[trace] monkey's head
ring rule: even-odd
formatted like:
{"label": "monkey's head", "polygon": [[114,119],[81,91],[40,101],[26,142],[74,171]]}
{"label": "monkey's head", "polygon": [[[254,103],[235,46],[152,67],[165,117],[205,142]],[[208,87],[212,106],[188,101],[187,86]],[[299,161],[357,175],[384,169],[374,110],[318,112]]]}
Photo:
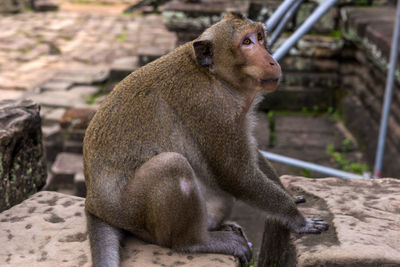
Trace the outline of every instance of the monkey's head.
{"label": "monkey's head", "polygon": [[271,92],[275,90],[279,83],[281,75],[281,70],[280,66],[272,57],[267,50],[265,26],[261,23],[257,23],[236,14],[228,14],[220,22],[215,24],[209,28],[193,42],[194,54],[198,64],[208,69],[217,76],[239,90],[253,90],[265,92]]}

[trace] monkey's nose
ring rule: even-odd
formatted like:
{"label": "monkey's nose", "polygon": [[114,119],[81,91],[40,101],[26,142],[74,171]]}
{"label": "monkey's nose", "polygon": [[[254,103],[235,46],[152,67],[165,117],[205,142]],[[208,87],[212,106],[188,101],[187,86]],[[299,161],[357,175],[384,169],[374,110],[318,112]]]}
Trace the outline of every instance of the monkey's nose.
{"label": "monkey's nose", "polygon": [[273,62],[268,63],[272,66],[274,66],[276,64]]}

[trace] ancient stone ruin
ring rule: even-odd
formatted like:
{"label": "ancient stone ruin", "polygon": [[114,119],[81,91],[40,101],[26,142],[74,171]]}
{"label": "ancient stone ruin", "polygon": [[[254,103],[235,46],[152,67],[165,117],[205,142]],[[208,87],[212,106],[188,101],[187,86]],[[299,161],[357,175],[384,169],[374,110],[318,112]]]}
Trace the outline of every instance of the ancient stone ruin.
{"label": "ancient stone ruin", "polygon": [[45,185],[47,175],[46,164],[42,142],[41,121],[39,111],[39,106],[33,102],[28,100],[16,101],[9,101],[5,100],[0,102],[0,200],[0,211],[5,210],[19,203],[38,191]]}
{"label": "ancient stone ruin", "polygon": [[[167,53],[183,42],[191,40],[220,18],[226,10],[245,13],[255,20],[265,21],[282,1],[211,1],[167,1],[157,7],[158,14],[144,4],[132,13],[121,14],[138,1],[128,0],[105,0],[99,7],[95,0],[79,1],[60,0],[58,12],[22,12],[50,1],[5,1],[0,4],[0,23],[0,99],[15,99],[0,102],[0,232],[0,244],[6,244],[0,253],[0,265],[25,266],[91,266],[84,211],[85,186],[82,168],[82,142],[87,125],[98,107],[117,82],[139,67]],[[280,63],[284,72],[283,81],[278,91],[266,97],[258,108],[265,112],[256,113],[259,123],[255,130],[255,135],[262,149],[342,169],[373,163],[394,17],[394,7],[387,1],[378,1],[374,7],[360,7],[353,1],[340,1],[290,52]],[[399,180],[389,178],[377,180],[312,179],[299,176],[323,177],[317,174],[279,164],[273,164],[280,174],[294,174],[280,178],[294,195],[305,195],[307,202],[298,206],[309,217],[322,217],[331,224],[329,231],[320,235],[294,236],[280,225],[265,219],[258,211],[239,202],[233,213],[233,219],[243,226],[253,245],[254,255],[261,254],[258,265],[267,267],[270,263],[303,266],[400,266]],[[239,266],[235,257],[221,255],[183,255],[129,237],[122,245],[122,266],[179,266]],[[397,79],[384,166],[385,176],[398,178],[400,171],[398,160],[400,153],[399,81]],[[317,1],[306,1],[288,27],[288,32],[297,28],[317,5]],[[283,33],[276,46],[282,43],[291,33]],[[340,162],[335,158],[338,154],[346,159]],[[39,191],[43,188],[59,192]]]}

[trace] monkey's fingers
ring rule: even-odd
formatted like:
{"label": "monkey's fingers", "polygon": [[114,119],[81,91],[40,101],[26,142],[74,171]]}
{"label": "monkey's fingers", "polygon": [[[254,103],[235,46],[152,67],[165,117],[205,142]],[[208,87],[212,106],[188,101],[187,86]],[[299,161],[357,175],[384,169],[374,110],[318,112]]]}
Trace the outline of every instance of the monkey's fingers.
{"label": "monkey's fingers", "polygon": [[324,221],[323,220],[318,218],[316,219],[310,218],[306,218],[306,225],[301,228],[297,231],[295,231],[299,234],[303,234],[307,233],[314,234],[320,234],[320,233],[329,229],[329,224]]}
{"label": "monkey's fingers", "polygon": [[305,203],[306,201],[306,199],[302,196],[295,196],[294,198],[294,202],[297,204],[301,203]]}

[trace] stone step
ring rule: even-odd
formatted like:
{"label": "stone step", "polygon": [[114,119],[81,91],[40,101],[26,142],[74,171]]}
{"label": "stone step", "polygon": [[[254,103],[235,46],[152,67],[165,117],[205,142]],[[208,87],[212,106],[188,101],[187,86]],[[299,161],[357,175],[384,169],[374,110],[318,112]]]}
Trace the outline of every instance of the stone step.
{"label": "stone step", "polygon": [[[84,208],[84,198],[77,197],[54,192],[43,191],[34,195],[29,199],[18,205],[0,214],[0,228],[5,234],[0,235],[0,243],[8,245],[3,247],[1,254],[5,256],[0,258],[0,266],[80,266],[87,267],[92,266],[90,249],[86,225],[86,218]],[[217,254],[186,254],[178,253],[170,249],[149,244],[129,236],[124,242],[121,251],[121,267],[136,266],[167,266],[216,267],[238,267],[239,263],[233,256]]]}
{"label": "stone step", "polygon": [[74,183],[74,177],[76,173],[83,172],[83,167],[82,156],[81,154],[77,154],[62,152],[57,155],[56,159],[51,168],[51,177],[48,179],[46,187],[48,189],[52,189],[52,190],[60,188],[64,186],[68,187],[72,187]]}

